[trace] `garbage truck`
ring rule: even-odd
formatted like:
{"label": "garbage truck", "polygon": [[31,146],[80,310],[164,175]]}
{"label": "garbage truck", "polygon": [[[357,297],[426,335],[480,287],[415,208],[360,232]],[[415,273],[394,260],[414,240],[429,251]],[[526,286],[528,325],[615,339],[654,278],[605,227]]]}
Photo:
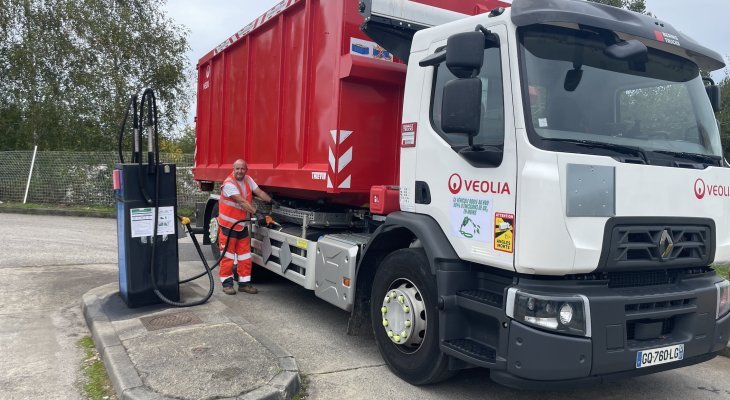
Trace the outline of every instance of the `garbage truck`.
{"label": "garbage truck", "polygon": [[219,186],[239,157],[248,161],[249,175],[278,201],[269,211],[279,226],[252,226],[253,263],[312,291],[314,295],[349,313],[348,334],[372,334],[388,367],[403,380],[416,385],[439,382],[466,368],[487,367],[494,382],[517,388],[544,388],[591,384],[678,368],[710,360],[726,347],[730,325],[729,284],[712,267],[730,261],[730,175],[713,111],[719,110],[719,87],[700,72],[724,68],[723,58],[658,18],[580,0],[514,0],[511,4],[477,0],[284,0],[198,60],[195,178],[211,198],[199,208],[206,241],[217,249],[217,206]]}

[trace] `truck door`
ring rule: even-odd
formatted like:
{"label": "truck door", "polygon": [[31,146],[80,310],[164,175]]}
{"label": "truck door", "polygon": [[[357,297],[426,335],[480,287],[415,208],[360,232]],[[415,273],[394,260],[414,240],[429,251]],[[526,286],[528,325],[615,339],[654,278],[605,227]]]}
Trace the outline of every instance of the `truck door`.
{"label": "truck door", "polygon": [[[484,50],[484,63],[479,76],[482,81],[480,128],[478,135],[474,137],[474,146],[493,151],[497,149],[502,151],[501,162],[484,163],[472,147],[471,156],[464,151],[469,149],[467,135],[444,133],[441,128],[441,113],[443,86],[455,78],[444,64],[423,68],[423,93],[417,125],[416,156],[415,168],[414,211],[432,216],[440,225],[456,252],[462,259],[510,270],[514,268],[515,235],[516,163],[516,145],[507,31],[502,25],[488,28],[499,37],[500,47]],[[439,50],[447,43],[444,39],[431,44],[427,56]],[[403,121],[405,130],[409,121]]]}

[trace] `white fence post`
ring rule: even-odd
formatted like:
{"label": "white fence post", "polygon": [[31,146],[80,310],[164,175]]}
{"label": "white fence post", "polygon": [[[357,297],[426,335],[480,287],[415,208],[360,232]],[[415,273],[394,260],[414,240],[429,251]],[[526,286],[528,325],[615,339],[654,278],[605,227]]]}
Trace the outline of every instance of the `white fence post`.
{"label": "white fence post", "polygon": [[37,144],[34,148],[34,151],[31,164],[28,178],[24,197],[23,204],[26,204],[27,197],[28,195],[29,187],[31,179],[35,161],[37,149]]}

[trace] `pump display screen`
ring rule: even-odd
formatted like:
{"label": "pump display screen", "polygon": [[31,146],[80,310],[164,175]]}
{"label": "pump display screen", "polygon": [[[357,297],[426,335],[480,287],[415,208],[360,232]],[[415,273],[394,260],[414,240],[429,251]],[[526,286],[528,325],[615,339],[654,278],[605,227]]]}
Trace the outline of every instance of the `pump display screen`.
{"label": "pump display screen", "polygon": [[519,29],[522,81],[527,123],[530,139],[538,147],[561,151],[607,154],[626,153],[647,159],[686,158],[689,153],[690,161],[718,165],[722,153],[718,127],[697,65],[687,59],[633,41],[635,52],[628,57],[612,50],[627,45],[627,41],[612,32],[583,27],[575,28],[541,25],[532,25]]}

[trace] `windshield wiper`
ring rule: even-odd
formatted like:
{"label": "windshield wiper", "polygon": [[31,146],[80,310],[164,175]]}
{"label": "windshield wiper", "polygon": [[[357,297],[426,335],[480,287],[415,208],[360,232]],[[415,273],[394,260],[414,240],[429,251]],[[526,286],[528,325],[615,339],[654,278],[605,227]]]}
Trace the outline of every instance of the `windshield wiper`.
{"label": "windshield wiper", "polygon": [[569,143],[588,148],[595,148],[611,150],[621,154],[632,155],[639,157],[644,163],[648,163],[645,152],[640,148],[636,147],[604,142],[585,140],[561,138],[545,138],[544,140],[555,142]]}
{"label": "windshield wiper", "polygon": [[672,156],[706,164],[709,164],[715,166],[721,166],[720,162],[722,158],[719,156],[715,156],[703,154],[695,153],[681,152],[677,152],[661,150],[655,150],[654,153],[657,153]]}

